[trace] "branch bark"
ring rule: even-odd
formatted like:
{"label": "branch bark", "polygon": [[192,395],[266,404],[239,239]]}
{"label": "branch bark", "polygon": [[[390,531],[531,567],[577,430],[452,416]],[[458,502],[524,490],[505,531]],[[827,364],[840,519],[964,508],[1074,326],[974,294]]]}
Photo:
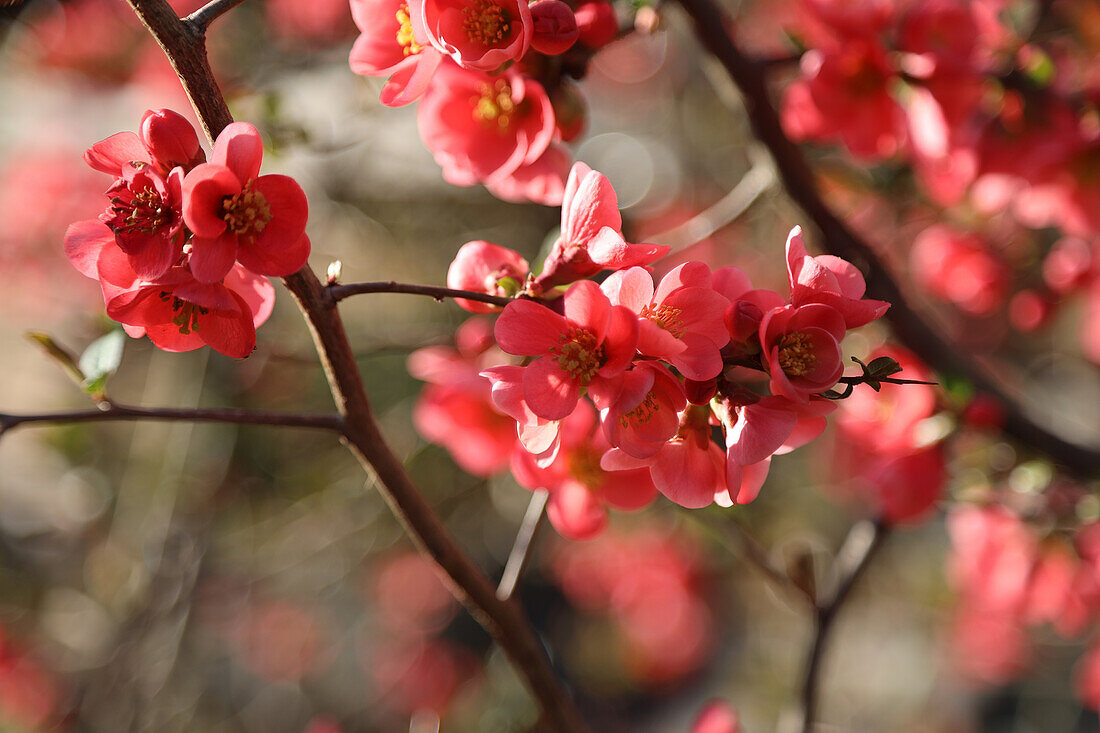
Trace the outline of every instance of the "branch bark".
{"label": "branch bark", "polygon": [[328,285],[326,289],[334,303],[354,295],[377,293],[398,293],[428,296],[440,302],[445,298],[460,298],[504,307],[513,300],[510,298],[463,290],[434,286],[400,283],[393,281],[370,282]]}
{"label": "branch bark", "polygon": [[339,432],[343,432],[344,420],[340,415],[320,415],[262,412],[231,408],[152,408],[132,407],[111,403],[102,409],[91,409],[35,414],[14,414],[0,413],[0,435],[11,429],[21,425],[39,423],[67,423],[146,420],[161,421],[210,422],[324,429]]}
{"label": "branch bark", "polygon": [[832,595],[826,602],[819,601],[815,609],[813,641],[804,670],[801,703],[803,733],[812,733],[819,700],[820,669],[828,639],[836,616],[850,595],[851,591],[888,535],[890,529],[882,523],[868,521],[854,525],[837,555],[836,562],[839,579]]}
{"label": "branch bark", "polygon": [[[542,709],[543,719],[556,730],[572,733],[583,733],[589,730],[554,671],[522,608],[514,601],[497,599],[495,585],[468,557],[423,498],[384,439],[369,402],[340,315],[329,292],[308,266],[283,281],[295,298],[308,323],[337,408],[345,422],[344,433],[352,452],[366,469],[376,475],[379,489],[418,547],[434,561],[451,590],[502,647]],[[164,50],[177,71],[211,142],[232,119],[207,62],[203,37],[191,25],[177,18],[166,0],[127,0]]]}
{"label": "branch bark", "polygon": [[696,34],[703,46],[716,57],[742,92],[746,111],[755,136],[768,148],[775,160],[779,176],[792,199],[803,209],[818,229],[825,249],[832,254],[847,259],[861,269],[866,277],[868,297],[888,301],[892,306],[886,316],[897,338],[938,373],[961,378],[970,383],[977,393],[992,397],[1004,410],[1004,431],[1017,440],[1061,464],[1078,477],[1091,478],[1100,473],[1100,449],[1071,442],[1032,419],[1018,401],[1012,397],[960,348],[948,342],[912,308],[875,250],[837,217],[824,202],[818,189],[814,175],[800,149],[784,134],[777,111],[771,101],[766,81],[766,65],[753,61],[740,50],[729,34],[730,20],[711,0],[678,0],[694,23]]}

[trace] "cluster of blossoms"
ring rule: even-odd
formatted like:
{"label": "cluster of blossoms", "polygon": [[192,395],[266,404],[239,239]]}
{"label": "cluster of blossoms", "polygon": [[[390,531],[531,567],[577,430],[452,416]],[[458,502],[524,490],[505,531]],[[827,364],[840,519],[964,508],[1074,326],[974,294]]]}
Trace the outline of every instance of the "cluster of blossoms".
{"label": "cluster of blossoms", "polygon": [[168,109],[145,113],[138,133],[120,132],[90,147],[84,160],[94,169],[113,176],[105,212],[96,219],[74,223],[66,232],[65,247],[70,261],[83,275],[99,281],[108,316],[121,323],[132,337],[148,336],[158,347],[170,351],[189,351],[206,345],[232,357],[247,357],[255,347],[255,329],[271,314],[275,291],[265,276],[287,276],[299,270],[309,257],[310,243],[305,231],[308,209],[305,194],[295,180],[283,175],[259,175],[263,149],[261,137],[251,124],[239,122],[228,125],[216,140],[208,162],[193,127],[185,118]]}
{"label": "cluster of blossoms", "polygon": [[[1070,529],[1057,519],[1059,502],[1073,507],[1074,497],[1055,489],[1047,510],[1025,521],[1020,514],[1002,504],[962,506],[949,514],[947,525],[952,544],[949,566],[951,578],[960,595],[952,642],[958,664],[969,677],[988,683],[1005,683],[1024,675],[1036,657],[1028,629],[1047,624],[1061,639],[1077,639],[1094,629],[1100,617],[1100,522],[1092,521]],[[1076,693],[1085,706],[1100,710],[1100,648],[1094,641],[1079,663],[1076,678]]]}
{"label": "cluster of blossoms", "polygon": [[[914,279],[936,298],[952,303],[969,317],[987,318],[1009,303],[1008,318],[1017,330],[1031,332],[1048,322],[1060,302],[1078,291],[1086,296],[1088,315],[1081,324],[1083,355],[1100,364],[1100,336],[1095,315],[1100,309],[1100,289],[1093,264],[1100,227],[1100,180],[1095,173],[1100,154],[1100,126],[1095,115],[1098,97],[1093,51],[1070,35],[1027,34],[1002,0],[911,2],[907,0],[869,0],[852,4],[826,0],[797,0],[802,11],[787,29],[810,49],[801,55],[799,75],[784,92],[782,118],[785,131],[795,140],[842,144],[853,156],[867,163],[904,161],[910,165],[923,191],[933,203],[957,210],[956,224],[935,224],[915,239],[910,261]],[[1081,38],[1088,36],[1088,18],[1067,2],[1052,10]],[[1012,282],[1037,282],[1030,274],[1014,277],[1013,269],[1024,269],[1042,260],[1042,283],[1009,295]],[[1052,245],[1042,230],[1056,226],[1065,237]],[[1034,232],[1031,236],[1005,224],[1006,219]]]}
{"label": "cluster of blossoms", "polygon": [[583,125],[583,101],[574,87],[564,78],[577,65],[564,63],[560,56],[574,47],[582,56],[610,41],[618,33],[613,8],[607,0],[588,0],[575,10],[561,0],[539,0],[529,5],[525,0],[351,0],[352,14],[361,33],[350,54],[350,68],[361,75],[389,77],[380,94],[383,105],[403,106],[419,99],[418,122],[421,138],[434,155],[446,181],[462,187],[482,183],[499,198],[512,201],[529,200],[553,206],[560,203],[571,156],[562,143],[578,135]]}
{"label": "cluster of blossoms", "polygon": [[[785,245],[790,295],[754,288],[746,274],[735,266],[712,270],[698,261],[679,265],[656,283],[646,267],[666,252],[663,246],[625,242],[615,193],[604,176],[579,162],[572,168],[564,196],[560,237],[537,276],[518,253],[488,242],[470,242],[461,249],[448,274],[449,286],[483,293],[518,295],[501,311],[494,328],[495,350],[482,325],[480,335],[464,330],[459,351],[420,351],[409,360],[412,373],[434,383],[418,408],[418,422],[430,436],[452,445],[464,466],[489,473],[508,463],[521,485],[550,490],[549,517],[561,533],[572,538],[592,537],[606,525],[606,503],[625,510],[646,506],[659,492],[685,508],[752,502],[766,478],[772,456],[808,443],[822,432],[836,403],[826,396],[844,375],[840,343],[847,331],[883,316],[889,304],[864,298],[864,279],[851,264],[832,256],[809,257],[796,227]],[[429,428],[428,413],[460,431]],[[614,271],[601,284],[585,279],[605,270]],[[485,311],[492,306],[463,301],[468,310]],[[475,462],[471,444],[487,453]],[[523,363],[509,363],[508,355],[524,357]]]}

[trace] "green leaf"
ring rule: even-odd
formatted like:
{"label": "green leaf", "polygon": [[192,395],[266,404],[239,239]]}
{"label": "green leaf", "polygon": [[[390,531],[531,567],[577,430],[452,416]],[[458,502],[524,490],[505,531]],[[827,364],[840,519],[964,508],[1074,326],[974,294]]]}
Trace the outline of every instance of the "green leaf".
{"label": "green leaf", "polygon": [[122,358],[126,337],[122,330],[114,330],[92,342],[80,357],[79,368],[84,375],[84,379],[81,385],[85,392],[97,399],[103,399],[107,380],[117,370]]}
{"label": "green leaf", "polygon": [[30,331],[25,334],[28,339],[40,346],[47,355],[51,358],[78,384],[82,384],[85,379],[85,374],[77,364],[73,354],[53,340],[51,336],[43,332]]}
{"label": "green leaf", "polygon": [[883,356],[873,359],[866,367],[866,373],[872,376],[879,377],[887,377],[902,371],[902,368],[898,362],[892,358],[887,356]]}

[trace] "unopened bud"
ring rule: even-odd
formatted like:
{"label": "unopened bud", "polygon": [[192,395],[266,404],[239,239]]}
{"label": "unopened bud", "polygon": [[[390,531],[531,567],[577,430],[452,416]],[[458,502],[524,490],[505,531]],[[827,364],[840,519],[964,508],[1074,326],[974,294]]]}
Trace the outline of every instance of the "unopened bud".
{"label": "unopened bud", "polygon": [[731,337],[731,341],[736,344],[744,344],[755,336],[758,332],[763,316],[762,310],[756,304],[746,300],[739,300],[728,307],[725,313],[724,320]]}
{"label": "unopened bud", "polygon": [[205,161],[205,154],[201,149],[197,133],[189,121],[180,114],[168,109],[149,110],[143,116],[140,127],[140,136],[144,145],[154,158],[154,162],[162,166],[166,172],[177,165],[189,170],[198,164]]}
{"label": "unopened bud", "polygon": [[618,23],[612,4],[604,0],[593,0],[579,6],[574,14],[579,28],[579,41],[589,48],[596,49],[600,48],[614,40],[618,33]]}
{"label": "unopened bud", "polygon": [[326,277],[327,284],[332,285],[338,282],[342,274],[342,260],[335,260],[330,262],[327,268]]}
{"label": "unopened bud", "polygon": [[563,0],[539,0],[530,6],[534,31],[531,41],[531,47],[541,53],[548,55],[559,55],[569,49],[576,41],[580,33],[577,20],[572,9]]}

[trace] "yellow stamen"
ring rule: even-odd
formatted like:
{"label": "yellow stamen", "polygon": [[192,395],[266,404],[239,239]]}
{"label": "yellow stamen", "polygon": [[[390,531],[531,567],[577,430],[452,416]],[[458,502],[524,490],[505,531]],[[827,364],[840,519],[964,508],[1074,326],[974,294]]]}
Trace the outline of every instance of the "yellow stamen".
{"label": "yellow stamen", "polygon": [[587,385],[596,374],[600,367],[604,357],[602,345],[596,344],[596,336],[586,328],[571,327],[567,332],[559,336],[559,345],[552,347],[549,352],[554,355],[559,366],[583,385]]}
{"label": "yellow stamen", "polygon": [[463,20],[463,28],[470,42],[477,43],[487,47],[491,47],[506,41],[510,34],[511,25],[509,15],[503,8],[488,0],[475,0],[462,10]]}
{"label": "yellow stamen", "polygon": [[402,47],[404,56],[417,54],[424,50],[422,46],[416,43],[414,36],[409,8],[407,3],[403,3],[396,14],[399,26],[396,36],[397,41]]}
{"label": "yellow stamen", "polygon": [[804,375],[812,370],[817,364],[817,355],[813,352],[811,338],[805,333],[790,333],[783,336],[778,343],[779,348],[778,359],[780,367],[787,375],[795,377]]}
{"label": "yellow stamen", "polygon": [[241,192],[223,200],[223,212],[222,216],[230,230],[246,241],[250,241],[263,231],[272,217],[270,206],[261,192],[253,190],[250,181]]}

